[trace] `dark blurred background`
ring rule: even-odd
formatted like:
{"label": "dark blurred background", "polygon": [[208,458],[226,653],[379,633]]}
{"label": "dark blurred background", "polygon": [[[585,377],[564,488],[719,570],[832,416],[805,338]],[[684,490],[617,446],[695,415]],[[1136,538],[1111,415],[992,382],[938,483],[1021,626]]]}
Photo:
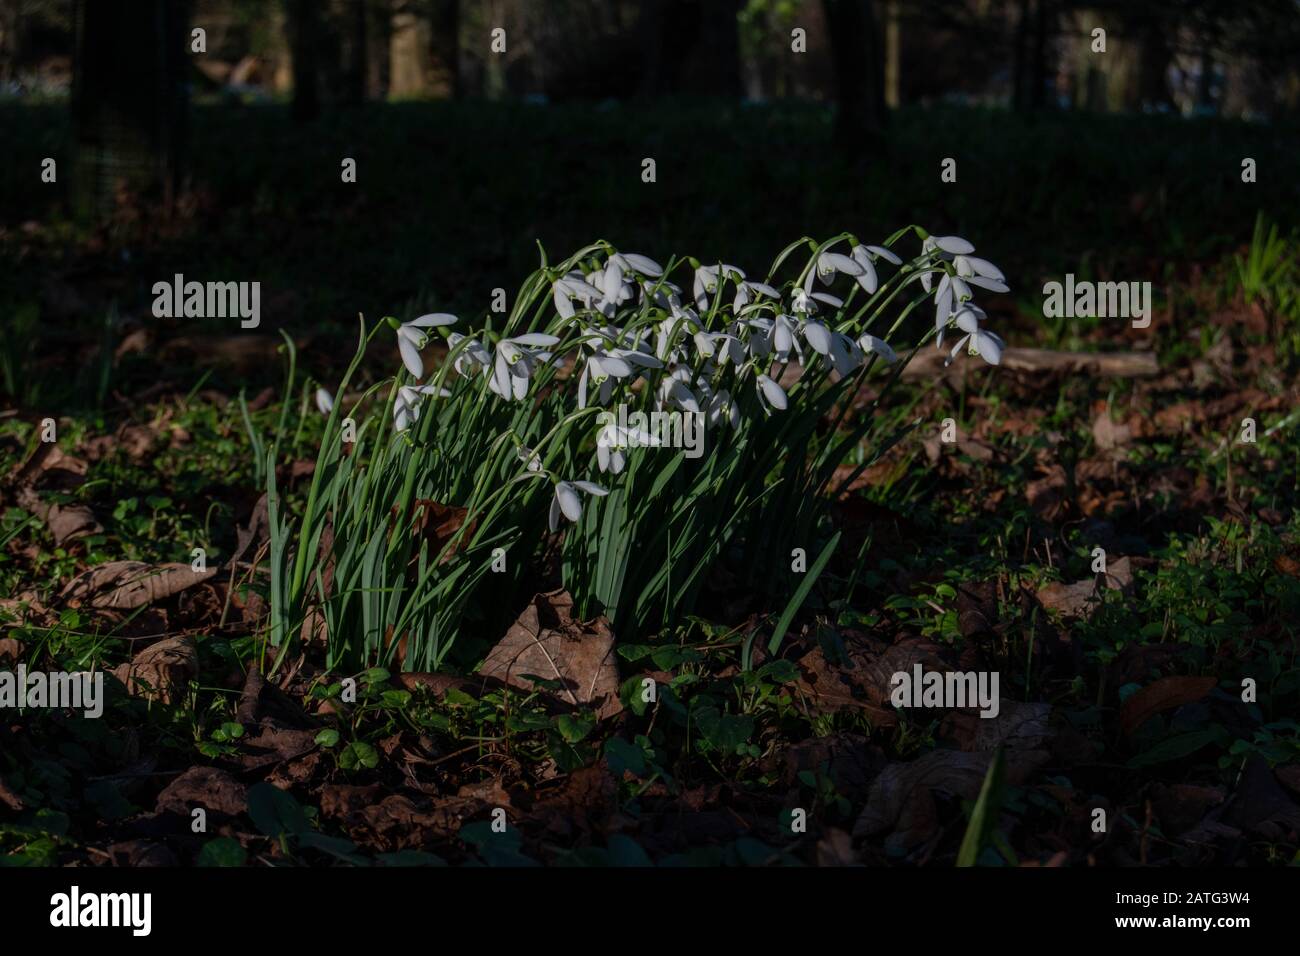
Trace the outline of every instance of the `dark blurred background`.
{"label": "dark blurred background", "polygon": [[[539,241],[553,260],[598,237],[655,256],[723,257],[761,273],[787,241],[849,229],[874,242],[908,222],[965,234],[1006,270],[1025,313],[1040,312],[1043,279],[1061,275],[1161,280],[1209,262],[1247,240],[1259,212],[1289,228],[1298,224],[1297,125],[1300,120],[1300,0],[1091,0],[193,0],[0,0],[0,319],[11,333],[0,348],[0,390],[23,397],[17,369],[119,350],[134,331],[139,350],[163,356],[167,336],[239,333],[238,327],[183,319],[165,328],[149,314],[151,284],[179,272],[191,280],[261,280],[264,340],[282,327],[305,340],[347,334],[359,311],[371,317],[435,308],[482,314],[496,286],[512,290],[537,263]],[[944,159],[956,159],[956,183],[940,180]],[[343,159],[356,160],[356,183],[341,177]],[[1256,162],[1255,182],[1242,182],[1243,159]],[[655,159],[655,182],[642,181],[644,159]]]}

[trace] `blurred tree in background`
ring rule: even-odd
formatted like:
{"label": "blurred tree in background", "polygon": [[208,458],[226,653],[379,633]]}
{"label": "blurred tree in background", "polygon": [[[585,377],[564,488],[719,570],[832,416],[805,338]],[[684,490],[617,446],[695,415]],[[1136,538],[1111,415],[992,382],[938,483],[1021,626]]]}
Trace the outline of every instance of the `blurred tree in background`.
{"label": "blurred tree in background", "polygon": [[78,0],[74,7],[75,67],[71,94],[76,148],[73,176],[73,206],[79,216],[87,218],[112,211],[122,191],[158,197],[165,207],[171,207],[184,165],[186,98],[185,67],[188,3],[165,0]]}
{"label": "blurred tree in background", "polygon": [[[1073,108],[1101,111],[1165,111],[1265,118],[1295,115],[1300,106],[1300,0],[1255,0],[1243,4],[1208,0],[632,0],[192,0],[192,20],[209,31],[208,55],[192,58],[197,94],[295,99],[295,115],[306,118],[336,106],[386,98],[523,97],[551,100],[625,98],[665,95],[846,100],[841,136],[853,140],[883,121],[885,108],[940,100],[1004,105],[1021,110]],[[0,0],[0,90],[11,95],[64,94],[69,89],[75,0]],[[1092,29],[1106,29],[1106,54],[1091,51]],[[491,51],[491,30],[505,30],[505,51]],[[807,52],[792,50],[791,30],[802,29]]]}

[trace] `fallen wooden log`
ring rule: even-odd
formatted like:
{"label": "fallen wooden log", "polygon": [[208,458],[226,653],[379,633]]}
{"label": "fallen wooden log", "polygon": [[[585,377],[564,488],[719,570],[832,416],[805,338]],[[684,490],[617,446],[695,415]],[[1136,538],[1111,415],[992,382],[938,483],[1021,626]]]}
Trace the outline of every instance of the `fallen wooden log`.
{"label": "fallen wooden log", "polygon": [[[1160,371],[1156,354],[1152,352],[1074,352],[1032,348],[1006,348],[1003,353],[999,368],[1010,371],[1034,373],[1063,372],[1111,378],[1147,378],[1157,376]],[[949,351],[923,347],[903,371],[902,379],[910,381],[935,378],[945,372],[944,363]],[[966,367],[983,368],[986,364],[979,358],[961,355],[946,370],[963,374]]]}

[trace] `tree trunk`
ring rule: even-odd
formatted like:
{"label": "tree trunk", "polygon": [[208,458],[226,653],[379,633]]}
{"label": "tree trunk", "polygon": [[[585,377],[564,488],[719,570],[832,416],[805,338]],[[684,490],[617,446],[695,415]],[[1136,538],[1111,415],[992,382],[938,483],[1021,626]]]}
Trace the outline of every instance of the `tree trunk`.
{"label": "tree trunk", "polygon": [[389,90],[392,95],[400,97],[423,96],[427,91],[427,78],[426,64],[428,52],[427,24],[409,9],[397,9],[391,19],[390,66]]}
{"label": "tree trunk", "polygon": [[897,109],[901,103],[901,29],[899,5],[898,0],[888,0],[886,12],[886,31],[884,81],[884,94],[885,106],[890,109]]}
{"label": "tree trunk", "polygon": [[343,24],[343,43],[344,101],[350,105],[359,105],[367,99],[369,71],[368,63],[369,49],[368,0],[347,0],[346,15],[347,22]]}
{"label": "tree trunk", "polygon": [[455,99],[459,94],[459,0],[433,0],[430,13],[431,27],[430,60],[431,86],[435,95]]}
{"label": "tree trunk", "polygon": [[1052,35],[1055,30],[1057,16],[1053,0],[1036,0],[1036,19],[1032,66],[1030,74],[1031,87],[1029,101],[1032,108],[1041,109],[1048,104],[1048,71],[1049,65],[1048,46]]}
{"label": "tree trunk", "polygon": [[1018,111],[1023,111],[1029,107],[1029,46],[1031,15],[1030,0],[1019,0],[1014,46],[1012,82],[1012,107]]}
{"label": "tree trunk", "polygon": [[288,37],[292,60],[293,86],[291,114],[295,121],[306,122],[318,118],[320,110],[319,71],[317,60],[320,31],[318,0],[288,0],[287,11],[287,21]]}
{"label": "tree trunk", "polygon": [[1138,99],[1140,105],[1149,105],[1155,108],[1165,107],[1172,108],[1173,102],[1167,78],[1168,68],[1172,58],[1163,23],[1153,16],[1142,29],[1139,57]]}
{"label": "tree trunk", "polygon": [[160,199],[169,210],[179,189],[186,144],[186,88],[188,4],[161,0],[77,0],[74,11],[74,70],[72,104],[75,144],[72,184],[73,207],[79,218],[90,219],[110,213],[123,193]]}
{"label": "tree trunk", "polygon": [[886,113],[884,102],[882,65],[870,0],[823,0],[831,45],[837,104],[835,139],[837,148],[849,155],[860,156],[866,151],[882,146]]}
{"label": "tree trunk", "polygon": [[738,21],[740,0],[651,0],[646,17],[646,26],[654,31],[653,46],[647,56],[646,91],[655,94],[689,94],[705,96],[738,97],[741,92]]}

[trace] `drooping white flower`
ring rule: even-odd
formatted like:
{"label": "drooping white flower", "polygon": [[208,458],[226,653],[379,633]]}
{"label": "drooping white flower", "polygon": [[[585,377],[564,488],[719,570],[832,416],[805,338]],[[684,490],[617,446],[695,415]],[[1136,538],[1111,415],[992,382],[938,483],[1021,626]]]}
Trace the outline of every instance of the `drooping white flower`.
{"label": "drooping white flower", "polygon": [[810,271],[805,283],[805,290],[811,291],[811,280],[813,271],[825,286],[832,285],[836,273],[857,277],[862,276],[865,271],[859,262],[849,256],[840,253],[824,252],[818,256],[815,270]]}
{"label": "drooping white flower", "polygon": [[954,266],[958,276],[963,278],[970,284],[1001,293],[1009,292],[1003,273],[993,263],[981,258],[959,255],[954,258]]}
{"label": "drooping white flower", "polygon": [[399,350],[403,363],[414,379],[419,379],[425,373],[420,351],[427,344],[428,336],[426,329],[445,326],[455,323],[458,319],[453,315],[442,313],[425,314],[398,326],[397,333]]}
{"label": "drooping white flower", "polygon": [[646,256],[634,253],[615,253],[610,256],[610,261],[616,263],[624,272],[634,272],[652,278],[660,278],[663,274],[663,269],[658,263]]}
{"label": "drooping white flower", "polygon": [[778,360],[783,362],[788,360],[789,354],[795,343],[795,326],[789,316],[782,314],[778,314],[773,321],[772,336],[772,345]]}
{"label": "drooping white flower", "polygon": [[599,387],[599,404],[604,405],[609,401],[613,386],[616,381],[634,377],[641,369],[662,367],[662,363],[657,357],[635,349],[598,347],[585,360],[578,384],[578,408],[585,408],[587,404],[588,384],[593,384]]}
{"label": "drooping white flower", "polygon": [[897,355],[893,348],[884,340],[865,332],[858,340],[858,345],[865,354],[875,354],[888,364],[892,364],[897,361]]}
{"label": "drooping white flower", "polygon": [[565,318],[571,318],[577,313],[572,300],[581,301],[586,308],[593,308],[603,297],[601,290],[588,283],[580,272],[571,272],[565,276],[555,280],[553,284],[553,302],[558,313]]}
{"label": "drooping white flower", "polygon": [[525,397],[530,378],[539,363],[550,357],[540,349],[556,344],[559,340],[556,336],[542,333],[527,333],[515,337],[500,340],[496,345],[492,376],[489,382],[490,389],[502,398],[519,400]]}
{"label": "drooping white flower", "polygon": [[606,496],[609,490],[590,482],[584,481],[560,481],[556,483],[549,514],[549,527],[552,532],[557,530],[561,515],[571,521],[577,522],[581,517],[582,506],[578,491],[597,496]]}
{"label": "drooping white flower", "polygon": [[745,356],[745,347],[737,336],[723,332],[712,333],[701,330],[692,337],[697,351],[703,358],[712,360],[716,358],[716,364],[724,366],[729,358],[735,364],[743,363]]}
{"label": "drooping white flower", "polygon": [[525,463],[526,468],[530,472],[536,473],[542,470],[543,464],[538,454],[532,449],[526,446],[520,445],[516,450],[516,454],[520,461]]}
{"label": "drooping white flower", "polygon": [[866,245],[866,251],[877,259],[882,259],[895,266],[902,265],[902,260],[896,254],[886,247],[877,245]]}
{"label": "drooping white flower", "polygon": [[792,312],[810,314],[818,311],[818,303],[824,303],[837,309],[843,307],[843,300],[824,292],[810,292],[801,288],[796,290],[792,302]]}
{"label": "drooping white flower", "polygon": [[738,315],[744,308],[761,297],[779,300],[780,296],[779,290],[764,282],[743,280],[737,284],[737,289],[733,304],[733,312]]}
{"label": "drooping white flower", "polygon": [[967,308],[957,313],[956,320],[957,327],[966,333],[956,344],[945,364],[950,364],[960,350],[969,343],[969,353],[978,355],[991,365],[999,365],[1004,345],[998,336],[981,328],[979,318],[974,310]]}
{"label": "drooping white flower", "polygon": [[722,279],[729,278],[738,283],[746,279],[746,273],[738,267],[723,262],[715,265],[701,264],[694,272],[693,293],[697,307],[702,311],[708,308],[708,297],[716,292],[720,286]]}
{"label": "drooping white flower", "polygon": [[592,273],[587,277],[588,284],[601,291],[601,297],[595,306],[605,317],[613,317],[620,305],[632,300],[635,296],[636,286],[624,277],[624,261],[611,256],[604,269]]}
{"label": "drooping white flower", "polygon": [[645,430],[610,424],[602,427],[597,440],[597,457],[600,470],[618,474],[624,470],[626,463],[625,449],[629,447],[655,447],[663,445],[661,439]]}
{"label": "drooping white flower", "polygon": [[710,426],[716,427],[720,424],[728,423],[734,428],[738,428],[741,421],[741,414],[737,403],[733,401],[729,391],[721,389],[709,397],[707,405],[707,420]]}
{"label": "drooping white flower", "polygon": [[861,274],[857,276],[857,282],[867,294],[874,294],[879,286],[877,273],[874,264],[875,257],[865,245],[855,245],[851,250],[852,257],[862,270]]}
{"label": "drooping white flower", "polygon": [[671,408],[694,413],[702,411],[698,401],[689,384],[697,377],[688,366],[679,365],[661,380],[657,398],[661,409]]}
{"label": "drooping white flower", "polygon": [[424,397],[435,393],[444,398],[450,396],[451,392],[444,388],[440,389],[431,385],[422,386],[400,386],[394,401],[393,411],[396,431],[404,431],[413,423],[418,420],[420,407]]}
{"label": "drooping white flower", "polygon": [[862,361],[862,352],[857,343],[846,334],[833,330],[819,322],[806,321],[802,329],[804,337],[813,351],[825,357],[827,363],[842,376],[849,375]]}
{"label": "drooping white flower", "polygon": [[315,395],[315,402],[318,409],[323,415],[329,415],[332,410],[334,403],[334,399],[329,391],[322,387],[316,390]]}
{"label": "drooping white flower", "polygon": [[928,241],[932,241],[934,246],[946,253],[953,255],[966,255],[974,251],[974,245],[964,238],[955,235],[931,237]]}
{"label": "drooping white flower", "polygon": [[476,338],[469,338],[459,333],[452,332],[449,336],[449,347],[453,352],[462,341],[467,341],[466,347],[453,359],[453,366],[458,373],[465,377],[471,377],[480,372],[486,372],[492,366],[492,356],[488,349]]}
{"label": "drooping white flower", "polygon": [[785,410],[788,406],[788,398],[785,392],[778,383],[765,374],[759,373],[756,378],[756,387],[762,404],[766,410]]}

